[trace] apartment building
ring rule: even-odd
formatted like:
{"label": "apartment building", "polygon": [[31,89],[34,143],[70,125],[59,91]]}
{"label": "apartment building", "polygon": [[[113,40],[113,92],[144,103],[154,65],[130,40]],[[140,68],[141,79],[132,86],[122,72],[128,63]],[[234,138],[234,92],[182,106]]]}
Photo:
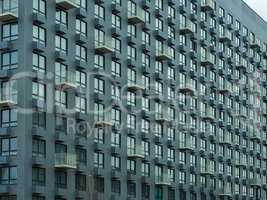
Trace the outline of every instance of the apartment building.
{"label": "apartment building", "polygon": [[0,62],[0,200],[182,200],[267,200],[267,194],[267,39],[267,23],[241,0],[0,0],[0,21],[1,25]]}

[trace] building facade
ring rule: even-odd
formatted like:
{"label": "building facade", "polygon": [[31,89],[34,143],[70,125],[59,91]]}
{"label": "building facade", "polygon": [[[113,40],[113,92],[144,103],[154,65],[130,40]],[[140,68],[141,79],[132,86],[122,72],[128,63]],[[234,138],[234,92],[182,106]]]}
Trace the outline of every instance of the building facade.
{"label": "building facade", "polygon": [[0,200],[186,200],[224,200],[228,199],[257,200],[267,200],[266,170],[267,161],[267,24],[241,0],[59,0],[0,0],[1,37],[0,46],[0,79],[1,83],[0,118]]}

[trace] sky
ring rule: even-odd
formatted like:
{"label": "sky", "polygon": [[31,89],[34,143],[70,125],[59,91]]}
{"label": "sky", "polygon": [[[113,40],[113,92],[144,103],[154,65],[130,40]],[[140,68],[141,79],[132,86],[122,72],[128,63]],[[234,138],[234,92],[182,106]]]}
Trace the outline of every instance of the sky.
{"label": "sky", "polygon": [[267,0],[243,0],[253,9],[264,19],[265,19],[266,22],[267,20]]}

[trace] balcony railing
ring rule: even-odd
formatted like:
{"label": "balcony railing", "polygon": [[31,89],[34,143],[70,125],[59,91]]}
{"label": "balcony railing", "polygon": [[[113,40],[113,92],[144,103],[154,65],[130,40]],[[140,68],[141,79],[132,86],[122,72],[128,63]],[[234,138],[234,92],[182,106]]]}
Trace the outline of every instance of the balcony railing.
{"label": "balcony railing", "polygon": [[78,8],[77,3],[76,5],[76,0],[56,0],[56,5],[66,10],[68,10],[74,8]]}
{"label": "balcony railing", "polygon": [[183,34],[189,34],[194,32],[193,26],[191,22],[188,21],[187,23],[183,24],[181,22],[179,29],[180,29],[180,33]]}
{"label": "balcony railing", "polygon": [[216,9],[215,8],[215,4],[214,0],[202,0],[201,3],[201,9],[205,11],[208,11]]}
{"label": "balcony railing", "polygon": [[171,184],[171,178],[170,177],[166,175],[167,176],[161,176],[155,177],[156,181],[155,179],[155,184],[158,185],[163,185],[170,186]]}
{"label": "balcony railing", "polygon": [[56,75],[55,80],[55,84],[56,88],[63,90],[70,89],[75,89],[77,87],[76,82],[76,80],[75,73],[69,71],[66,73],[66,77],[57,77]]}
{"label": "balcony railing", "polygon": [[0,22],[6,22],[4,21],[14,20],[18,18],[18,0],[1,0],[0,3]]}
{"label": "balcony railing", "polygon": [[128,12],[128,22],[131,24],[135,24],[144,23],[145,21],[145,13],[143,9],[139,8],[138,9],[137,7],[136,12]]}
{"label": "balcony railing", "polygon": [[156,53],[156,59],[162,61],[167,60],[171,60],[172,58],[171,54],[168,49],[167,47],[162,50],[157,50]]}
{"label": "balcony railing", "polygon": [[104,38],[103,40],[99,41],[95,41],[95,50],[97,53],[104,54],[110,53],[114,52],[114,51],[111,44],[111,38]]}
{"label": "balcony railing", "polygon": [[141,147],[136,147],[136,149],[132,149],[132,150],[128,152],[128,157],[135,159],[142,159],[146,156],[144,156],[144,152],[142,151]]}
{"label": "balcony railing", "polygon": [[8,95],[2,94],[0,98],[0,107],[9,107],[14,105],[17,104],[17,94],[6,94]]}
{"label": "balcony railing", "polygon": [[71,169],[76,169],[77,167],[76,155],[75,154],[61,153],[56,153],[55,156],[55,166],[56,168]]}

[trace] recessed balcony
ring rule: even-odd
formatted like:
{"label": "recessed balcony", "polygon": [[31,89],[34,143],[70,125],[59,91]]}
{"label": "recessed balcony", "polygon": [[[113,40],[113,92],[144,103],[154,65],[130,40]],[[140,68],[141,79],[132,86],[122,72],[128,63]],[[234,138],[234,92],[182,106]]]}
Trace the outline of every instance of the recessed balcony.
{"label": "recessed balcony", "polygon": [[66,10],[67,10],[74,8],[78,8],[78,5],[76,4],[76,0],[56,0],[56,5]]}
{"label": "recessed balcony", "polygon": [[210,56],[201,56],[201,64],[204,65],[214,65],[214,63]]}
{"label": "recessed balcony", "polygon": [[18,18],[18,0],[1,0],[0,3],[0,22],[5,22],[15,20]]}
{"label": "recessed balcony", "polygon": [[171,121],[170,117],[167,116],[167,114],[160,113],[156,113],[155,116],[155,120],[162,123],[166,122],[170,122]]}
{"label": "recessed balcony", "polygon": [[77,167],[76,155],[75,154],[61,153],[56,153],[55,156],[55,168],[66,169],[76,169]]}

